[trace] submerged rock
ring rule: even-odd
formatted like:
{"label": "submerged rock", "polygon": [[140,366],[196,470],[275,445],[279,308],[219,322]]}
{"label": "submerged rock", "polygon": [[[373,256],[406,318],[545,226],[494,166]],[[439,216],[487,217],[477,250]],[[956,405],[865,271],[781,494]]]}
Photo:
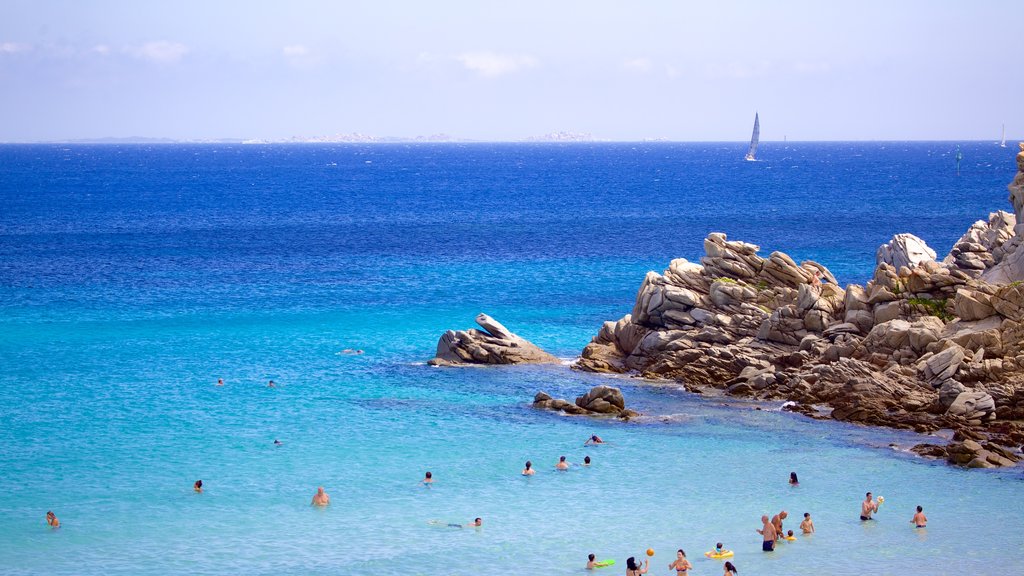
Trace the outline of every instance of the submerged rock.
{"label": "submerged rock", "polygon": [[441,337],[437,345],[436,356],[427,363],[436,366],[467,364],[511,364],[534,363],[558,363],[558,359],[530,342],[511,332],[500,323],[482,312],[476,318],[476,322],[483,330],[472,329],[465,331],[447,331]]}

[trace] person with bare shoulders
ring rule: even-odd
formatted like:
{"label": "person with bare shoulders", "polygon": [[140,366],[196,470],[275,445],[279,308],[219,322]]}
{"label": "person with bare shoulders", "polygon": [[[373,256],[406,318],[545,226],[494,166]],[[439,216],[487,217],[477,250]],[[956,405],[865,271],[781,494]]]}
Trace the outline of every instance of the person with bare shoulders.
{"label": "person with bare shoulders", "polygon": [[592,554],[588,554],[588,561],[584,569],[590,570],[594,570],[597,566],[596,565],[595,554],[591,553]]}
{"label": "person with bare shoulders", "polygon": [[638,576],[642,574],[646,574],[648,571],[648,561],[644,559],[642,568],[636,561],[634,557],[629,557],[627,560],[626,576]]}
{"label": "person with bare shoulders", "polygon": [[330,504],[330,499],[329,495],[325,492],[323,486],[317,488],[318,489],[312,500],[311,505],[316,506],[326,506]]}
{"label": "person with bare shoulders", "polygon": [[878,508],[878,504],[872,500],[872,492],[867,492],[865,500],[861,504],[861,508],[860,521],[867,521],[872,520],[872,513],[877,512]]}
{"label": "person with bare shoulders", "polygon": [[272,380],[271,379],[268,383],[267,387],[269,388],[273,388],[276,387],[274,381]]}
{"label": "person with bare shoulders", "polygon": [[584,446],[591,445],[603,444],[604,442],[600,437],[596,435],[592,435],[586,442],[585,440]]}
{"label": "person with bare shoulders", "polygon": [[202,493],[203,491],[203,484],[202,480],[196,480],[193,487],[194,492],[198,493]]}
{"label": "person with bare shoulders", "polygon": [[693,567],[686,557],[684,550],[678,548],[676,559],[667,568],[675,570],[678,576],[687,576],[687,571],[693,568]]}
{"label": "person with bare shoulders", "polygon": [[476,518],[475,518],[473,522],[469,524],[469,526],[474,527],[482,527],[482,518],[478,517]]}
{"label": "person with bare shoulders", "polygon": [[789,484],[792,486],[797,486],[799,485],[799,481],[796,472],[792,472],[790,473]]}
{"label": "person with bare shoulders", "polygon": [[525,462],[525,467],[522,472],[522,476],[531,476],[535,474],[535,471],[532,467],[532,462],[530,461]]}
{"label": "person with bare shoulders", "polygon": [[782,521],[788,517],[788,513],[784,510],[771,518],[771,522],[775,530],[777,540],[783,537],[785,533],[783,527]]}
{"label": "person with bare shoulders", "polygon": [[800,528],[805,535],[814,533],[815,529],[813,521],[809,513],[804,513],[804,518],[800,525]]}
{"label": "person with bare shoulders", "polygon": [[569,469],[569,464],[566,460],[566,456],[561,456],[559,461],[556,465],[556,469],[563,471]]}
{"label": "person with bare shoulders", "polygon": [[216,385],[219,386],[223,386],[224,384],[224,382],[222,378],[220,380],[219,378]]}
{"label": "person with bare shoulders", "polygon": [[588,456],[585,456],[583,464],[583,466],[590,466],[591,464],[591,458],[588,454]]}
{"label": "person with bare shoulders", "polygon": [[51,510],[46,513],[46,521],[48,525],[52,528],[59,528],[61,524],[59,520]]}
{"label": "person with bare shoulders", "polygon": [[761,518],[763,525],[762,529],[755,530],[763,536],[763,546],[762,548],[764,552],[774,551],[775,547],[775,542],[777,538],[777,534],[774,526],[767,515],[763,515]]}
{"label": "person with bare shoulders", "polygon": [[925,528],[927,525],[927,518],[923,512],[922,506],[916,506],[916,512],[911,521],[915,526],[917,528]]}
{"label": "person with bare shoulders", "polygon": [[427,471],[423,480],[422,483],[428,485],[433,483],[432,473],[429,471]]}
{"label": "person with bare shoulders", "polygon": [[727,561],[724,564],[724,576],[734,576],[739,572],[731,562]]}

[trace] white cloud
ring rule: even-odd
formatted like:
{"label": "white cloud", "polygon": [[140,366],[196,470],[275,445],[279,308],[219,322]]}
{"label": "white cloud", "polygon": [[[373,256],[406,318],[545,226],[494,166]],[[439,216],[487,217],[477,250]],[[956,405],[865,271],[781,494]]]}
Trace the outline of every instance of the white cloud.
{"label": "white cloud", "polygon": [[285,56],[292,57],[299,57],[307,55],[310,52],[306,46],[297,44],[295,45],[290,45],[282,47],[282,51]]}
{"label": "white cloud", "polygon": [[668,78],[675,78],[679,77],[681,73],[678,68],[672,65],[665,65],[665,73]]}
{"label": "white cloud", "polygon": [[91,52],[105,56],[109,55],[111,53],[111,49],[109,46],[102,44],[93,47]]}
{"label": "white cloud", "polygon": [[10,42],[0,43],[0,53],[5,54],[11,54],[28,51],[32,49],[32,45]]}
{"label": "white cloud", "polygon": [[189,51],[188,47],[179,43],[164,41],[153,41],[139,46],[129,47],[126,51],[137,58],[159,63],[177,63]]}
{"label": "white cloud", "polygon": [[455,56],[455,60],[461,63],[463,67],[474,72],[483,77],[496,77],[535,67],[539,63],[532,56],[499,54],[491,52],[471,52]]}
{"label": "white cloud", "polygon": [[648,72],[652,69],[653,65],[649,59],[643,57],[627,60],[622,64],[628,69],[629,69],[644,73]]}

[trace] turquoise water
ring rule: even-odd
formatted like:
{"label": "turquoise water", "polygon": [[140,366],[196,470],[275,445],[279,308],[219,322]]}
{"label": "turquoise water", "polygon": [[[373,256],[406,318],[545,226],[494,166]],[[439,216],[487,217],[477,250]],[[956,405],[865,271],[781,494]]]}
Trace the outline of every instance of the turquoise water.
{"label": "turquoise water", "polygon": [[[628,424],[534,412],[528,405],[537,389],[568,398],[609,379],[572,372],[567,366],[434,369],[425,365],[442,330],[468,327],[483,310],[569,361],[605,321],[627,313],[645,271],[664,268],[672,256],[699,257],[703,234],[712,229],[826,263],[845,281],[869,276],[875,247],[897,231],[917,232],[943,253],[973,220],[1005,205],[1005,185],[1012,177],[1012,153],[984,144],[967,145],[961,178],[950,175],[947,143],[765,146],[765,163],[743,163],[740,145],[304,147],[0,147],[0,367],[6,379],[0,395],[0,572],[76,574],[244,573],[249,574],[582,574],[587,552],[618,560],[606,573],[623,573],[625,557],[656,549],[652,574],[665,573],[676,548],[684,547],[700,574],[721,574],[720,563],[701,556],[719,540],[735,551],[740,573],[810,574],[1024,572],[1021,471],[968,472],[917,459],[900,449],[922,440],[910,434],[813,421],[766,406],[689,395],[662,384],[613,378],[644,417]],[[761,554],[758,517],[785,508],[795,531],[803,512],[812,512],[819,534]],[[886,497],[876,523],[861,524],[856,517],[866,489]],[[932,521],[927,531],[914,531],[908,522],[919,503]],[[321,484],[333,498],[328,510],[312,509],[308,501]],[[593,466],[555,473],[560,454],[577,463],[590,454]],[[464,523],[480,515],[483,529],[435,527],[428,522]],[[51,508],[65,525],[52,532],[42,518]],[[584,449],[582,441],[594,432],[610,444]],[[518,475],[527,458],[539,469],[532,479]],[[437,481],[430,489],[417,483],[428,469]],[[786,485],[790,470],[800,473],[801,487]],[[207,491],[194,495],[190,486],[201,477]],[[345,348],[364,348],[362,356],[339,354]]]}

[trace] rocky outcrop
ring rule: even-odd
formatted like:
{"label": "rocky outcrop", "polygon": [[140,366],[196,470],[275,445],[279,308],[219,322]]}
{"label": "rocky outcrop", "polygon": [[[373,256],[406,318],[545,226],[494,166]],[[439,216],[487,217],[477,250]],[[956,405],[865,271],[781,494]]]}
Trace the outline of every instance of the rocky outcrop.
{"label": "rocky outcrop", "polygon": [[995,264],[982,274],[982,278],[988,282],[996,284],[1024,281],[1024,222],[1024,142],[1020,142],[1020,151],[1016,157],[1018,171],[1013,181],[1008,185],[1009,199],[1014,209],[1015,216],[1014,237],[1001,246],[999,251],[994,253]]}
{"label": "rocky outcrop", "polygon": [[476,318],[476,322],[483,330],[472,329],[465,331],[447,331],[441,337],[437,345],[436,356],[427,363],[438,366],[466,364],[512,364],[535,363],[558,363],[557,358],[510,331],[497,321],[485,314],[479,314]]}
{"label": "rocky outcrop", "polygon": [[625,401],[620,389],[602,385],[593,388],[585,394],[576,398],[575,403],[571,403],[563,399],[554,399],[545,392],[539,392],[535,395],[533,406],[537,408],[559,411],[575,415],[606,415],[626,419],[640,415],[625,407]]}
{"label": "rocky outcrop", "polygon": [[[1024,201],[1024,175],[1021,171],[1010,188],[1017,217],[1002,211],[974,224],[940,264],[924,242],[909,234],[898,235],[877,250],[878,264],[868,284],[840,287],[825,266],[809,261],[798,263],[780,251],[763,258],[757,245],[729,240],[723,233],[708,234],[700,263],[675,259],[661,275],[650,271],[641,283],[632,312],[615,322],[606,322],[583,351],[575,368],[593,372],[634,373],[646,378],[674,379],[693,392],[713,387],[731,395],[793,401],[792,409],[816,416],[827,405],[832,419],[930,432],[951,427],[961,437],[1005,447],[997,459],[977,452],[967,461],[960,455],[953,461],[966,465],[978,459],[992,465],[1006,465],[1024,442],[1024,386],[1024,285],[1017,281],[995,282],[989,280],[1000,265],[1008,275],[1015,270],[1009,263],[1019,251],[1023,266],[1022,227],[1017,223]],[[1024,172],[1024,146],[1017,160]]]}

